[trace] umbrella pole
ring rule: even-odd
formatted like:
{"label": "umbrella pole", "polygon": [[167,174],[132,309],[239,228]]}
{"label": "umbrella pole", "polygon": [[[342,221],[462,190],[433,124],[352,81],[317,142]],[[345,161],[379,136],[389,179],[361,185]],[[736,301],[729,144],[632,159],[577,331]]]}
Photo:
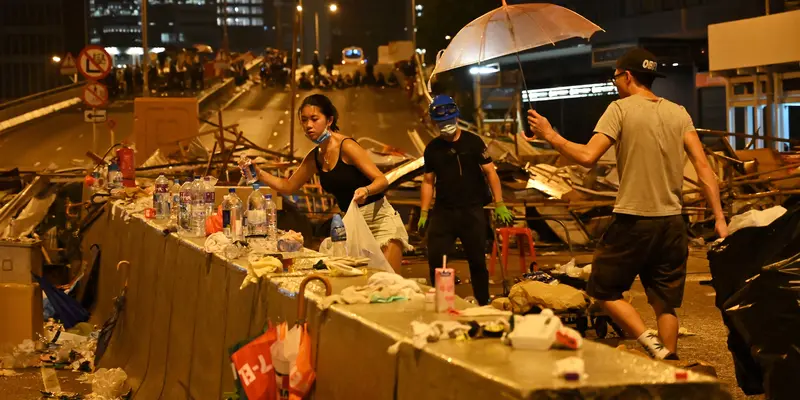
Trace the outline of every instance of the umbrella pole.
{"label": "umbrella pole", "polygon": [[330,282],[327,278],[320,275],[309,275],[301,281],[298,292],[297,296],[298,300],[297,319],[298,319],[297,324],[305,323],[306,315],[305,288],[308,283],[314,280],[319,280],[324,284],[325,288],[325,295],[329,297],[332,293],[332,287]]}
{"label": "umbrella pole", "polygon": [[[515,55],[517,60],[518,66],[522,80],[524,93],[526,93],[527,95],[528,90],[525,78],[523,69],[519,55],[518,51]],[[528,101],[528,109],[533,109],[532,104],[532,103],[529,98]],[[522,101],[522,97],[520,100]]]}

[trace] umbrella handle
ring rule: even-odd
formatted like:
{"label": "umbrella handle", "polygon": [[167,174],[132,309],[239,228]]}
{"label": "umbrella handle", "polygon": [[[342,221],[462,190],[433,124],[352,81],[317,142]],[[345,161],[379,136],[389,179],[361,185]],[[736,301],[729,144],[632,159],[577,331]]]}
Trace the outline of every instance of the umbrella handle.
{"label": "umbrella handle", "polygon": [[130,270],[130,262],[126,260],[123,260],[117,263],[116,270],[118,271],[123,264],[126,265],[126,276],[124,286],[127,287],[128,285],[128,277]]}
{"label": "umbrella handle", "polygon": [[325,288],[325,295],[329,297],[332,293],[332,286],[328,278],[316,274],[314,275],[310,275],[303,279],[300,284],[298,294],[298,308],[297,313],[298,323],[304,322],[306,317],[305,313],[306,309],[305,304],[305,291],[306,285],[310,282],[314,280],[319,280],[324,284]]}

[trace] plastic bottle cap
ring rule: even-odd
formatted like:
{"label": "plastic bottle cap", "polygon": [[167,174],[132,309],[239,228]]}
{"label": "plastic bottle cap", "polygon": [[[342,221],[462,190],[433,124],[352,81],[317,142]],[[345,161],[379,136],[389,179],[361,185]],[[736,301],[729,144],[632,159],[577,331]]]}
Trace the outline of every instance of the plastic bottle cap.
{"label": "plastic bottle cap", "polygon": [[200,176],[194,176],[195,181],[196,180],[199,180],[200,178]]}
{"label": "plastic bottle cap", "polygon": [[272,198],[272,194],[266,194],[265,197],[266,199],[271,200]]}
{"label": "plastic bottle cap", "polygon": [[234,188],[229,188],[229,193],[235,193],[236,189]]}
{"label": "plastic bottle cap", "polygon": [[684,380],[688,379],[688,372],[684,370],[680,370],[682,371],[676,371],[675,374],[675,379],[678,380]]}
{"label": "plastic bottle cap", "polygon": [[256,190],[256,191],[260,189],[260,184],[256,183],[255,183],[252,185],[254,190]]}

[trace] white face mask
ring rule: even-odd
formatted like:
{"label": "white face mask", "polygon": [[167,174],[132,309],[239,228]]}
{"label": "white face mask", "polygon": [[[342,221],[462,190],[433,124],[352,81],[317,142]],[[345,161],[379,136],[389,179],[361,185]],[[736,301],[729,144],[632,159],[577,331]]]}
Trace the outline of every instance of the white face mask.
{"label": "white face mask", "polygon": [[455,123],[450,123],[439,127],[440,133],[445,136],[451,136],[455,134],[457,130],[457,124]]}

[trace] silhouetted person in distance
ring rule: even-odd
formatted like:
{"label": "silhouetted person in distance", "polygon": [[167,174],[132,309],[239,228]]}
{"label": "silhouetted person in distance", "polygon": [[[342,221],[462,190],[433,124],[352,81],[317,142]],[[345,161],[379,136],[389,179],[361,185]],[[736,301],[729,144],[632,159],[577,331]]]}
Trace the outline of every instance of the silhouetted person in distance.
{"label": "silhouetted person in distance", "polygon": [[319,74],[319,69],[321,65],[320,63],[319,56],[318,52],[315,51],[312,58],[312,67],[315,75]]}
{"label": "silhouetted person in distance", "polygon": [[376,85],[381,87],[386,86],[386,81],[384,76],[382,72],[380,72],[377,74]]}
{"label": "silhouetted person in distance", "polygon": [[399,82],[395,74],[394,73],[390,73],[387,78],[386,82],[389,87],[397,87],[399,84]]}
{"label": "silhouetted person in distance", "polygon": [[374,66],[368,59],[365,65],[365,72],[364,83],[367,84],[372,84],[375,82],[374,67]]}
{"label": "silhouetted person in distance", "polygon": [[326,55],[325,62],[324,64],[326,69],[327,74],[332,76],[333,75],[334,67],[334,62],[332,57],[330,53]]}
{"label": "silhouetted person in distance", "polygon": [[358,87],[356,86],[360,86],[362,82],[362,76],[361,71],[356,71],[354,74],[353,78],[353,82],[352,85]]}
{"label": "silhouetted person in distance", "polygon": [[124,70],[124,78],[126,85],[125,95],[130,94],[133,92],[133,73],[132,68],[129,64]]}
{"label": "silhouetted person in distance", "polygon": [[313,87],[312,83],[305,72],[301,72],[301,75],[298,81],[298,87],[302,90],[311,90]]}

